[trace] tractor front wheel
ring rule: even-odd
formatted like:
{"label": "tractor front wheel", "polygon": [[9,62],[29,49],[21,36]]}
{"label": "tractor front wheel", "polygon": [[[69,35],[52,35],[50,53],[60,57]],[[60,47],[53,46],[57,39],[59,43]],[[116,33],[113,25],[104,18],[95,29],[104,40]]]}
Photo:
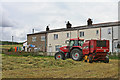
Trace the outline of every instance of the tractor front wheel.
{"label": "tractor front wheel", "polygon": [[82,59],[82,51],[79,49],[73,49],[71,52],[71,56],[73,60],[77,61],[81,61]]}
{"label": "tractor front wheel", "polygon": [[61,59],[65,60],[65,54],[61,52],[57,52],[54,57],[56,58],[54,59]]}

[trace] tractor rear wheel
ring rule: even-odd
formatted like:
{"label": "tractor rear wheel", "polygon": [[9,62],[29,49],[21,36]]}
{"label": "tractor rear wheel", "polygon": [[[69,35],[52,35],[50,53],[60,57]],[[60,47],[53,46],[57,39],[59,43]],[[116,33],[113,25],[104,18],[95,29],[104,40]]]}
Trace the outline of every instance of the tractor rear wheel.
{"label": "tractor rear wheel", "polygon": [[81,61],[83,57],[82,56],[82,51],[79,49],[73,49],[71,52],[71,56],[73,60],[77,61]]}
{"label": "tractor rear wheel", "polygon": [[54,57],[56,58],[54,59],[61,59],[65,60],[65,54],[61,52],[57,52]]}

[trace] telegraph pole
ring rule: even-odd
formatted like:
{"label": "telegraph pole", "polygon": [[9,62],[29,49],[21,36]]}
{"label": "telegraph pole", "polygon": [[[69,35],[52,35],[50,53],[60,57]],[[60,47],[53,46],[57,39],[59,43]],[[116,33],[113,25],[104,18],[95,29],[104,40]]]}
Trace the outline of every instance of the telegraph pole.
{"label": "telegraph pole", "polygon": [[114,43],[113,36],[113,26],[112,29],[112,55],[113,53],[113,41]]}
{"label": "telegraph pole", "polygon": [[12,37],[12,46],[13,44],[13,35]]}

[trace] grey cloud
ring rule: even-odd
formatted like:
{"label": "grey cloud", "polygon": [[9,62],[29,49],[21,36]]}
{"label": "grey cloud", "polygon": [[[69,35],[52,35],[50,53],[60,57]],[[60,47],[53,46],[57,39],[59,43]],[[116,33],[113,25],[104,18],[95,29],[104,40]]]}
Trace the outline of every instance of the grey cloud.
{"label": "grey cloud", "polygon": [[1,10],[0,17],[0,27],[11,27],[16,26],[16,22],[14,21],[10,18],[9,17],[9,12],[5,10],[1,5],[0,7],[0,12]]}
{"label": "grey cloud", "polygon": [[120,0],[118,3],[118,20],[120,20]]}
{"label": "grey cloud", "polygon": [[10,27],[6,27],[4,28],[0,28],[2,32],[1,31],[2,34],[1,39],[5,41],[10,40],[11,40],[11,31],[10,33],[11,29]]}
{"label": "grey cloud", "polygon": [[2,24],[1,22],[0,26],[5,27],[13,27],[14,26],[13,22],[9,19],[5,18],[2,18]]}
{"label": "grey cloud", "polygon": [[[53,29],[61,28],[66,27],[65,25],[65,21],[69,20],[73,25],[73,26],[77,26],[86,24],[86,21],[89,17],[93,19],[94,23],[102,22],[113,21],[117,18],[115,14],[117,10],[116,9],[116,2],[114,6],[113,3],[86,3],[87,2],[83,3],[47,3],[17,3],[13,3],[10,5],[9,5],[10,3],[6,5],[3,5],[3,6],[6,10],[7,11],[3,13],[8,13],[1,16],[3,17],[3,18],[0,24],[0,26],[6,27],[9,29],[10,26],[13,29],[8,30],[4,30],[4,33],[3,40],[11,40],[11,37],[13,34],[15,41],[22,41],[26,40],[27,35],[25,34],[29,33],[33,33],[32,32],[33,27],[35,30],[35,32],[44,30],[44,32],[46,27],[49,23],[50,25],[50,30]],[[18,22],[19,24],[15,23]],[[91,7],[91,11],[90,9]],[[108,4],[110,5],[107,5]]]}
{"label": "grey cloud", "polygon": [[2,18],[0,22],[0,26],[3,27],[17,27],[18,23],[19,22],[15,21],[7,16],[8,15],[2,15]]}

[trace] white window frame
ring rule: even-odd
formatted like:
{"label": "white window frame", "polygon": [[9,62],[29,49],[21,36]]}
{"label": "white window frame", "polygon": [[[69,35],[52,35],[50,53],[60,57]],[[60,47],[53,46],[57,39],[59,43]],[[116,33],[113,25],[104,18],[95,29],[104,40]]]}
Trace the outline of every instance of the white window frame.
{"label": "white window frame", "polygon": [[99,30],[96,30],[96,35],[100,34],[99,33]]}
{"label": "white window frame", "polygon": [[45,36],[41,36],[41,41],[45,41]]}
{"label": "white window frame", "polygon": [[84,37],[84,31],[81,31],[80,33],[80,37]]}
{"label": "white window frame", "polygon": [[70,36],[69,32],[68,34],[67,32],[67,38],[71,37]]}
{"label": "white window frame", "polygon": [[58,34],[54,34],[54,40],[58,39]]}
{"label": "white window frame", "polygon": [[112,29],[108,28],[108,34],[111,34],[111,30]]}
{"label": "white window frame", "polygon": [[59,45],[56,45],[55,47],[55,51],[60,51],[60,49],[59,48],[63,46]]}
{"label": "white window frame", "polygon": [[32,37],[32,42],[36,42],[36,37]]}

